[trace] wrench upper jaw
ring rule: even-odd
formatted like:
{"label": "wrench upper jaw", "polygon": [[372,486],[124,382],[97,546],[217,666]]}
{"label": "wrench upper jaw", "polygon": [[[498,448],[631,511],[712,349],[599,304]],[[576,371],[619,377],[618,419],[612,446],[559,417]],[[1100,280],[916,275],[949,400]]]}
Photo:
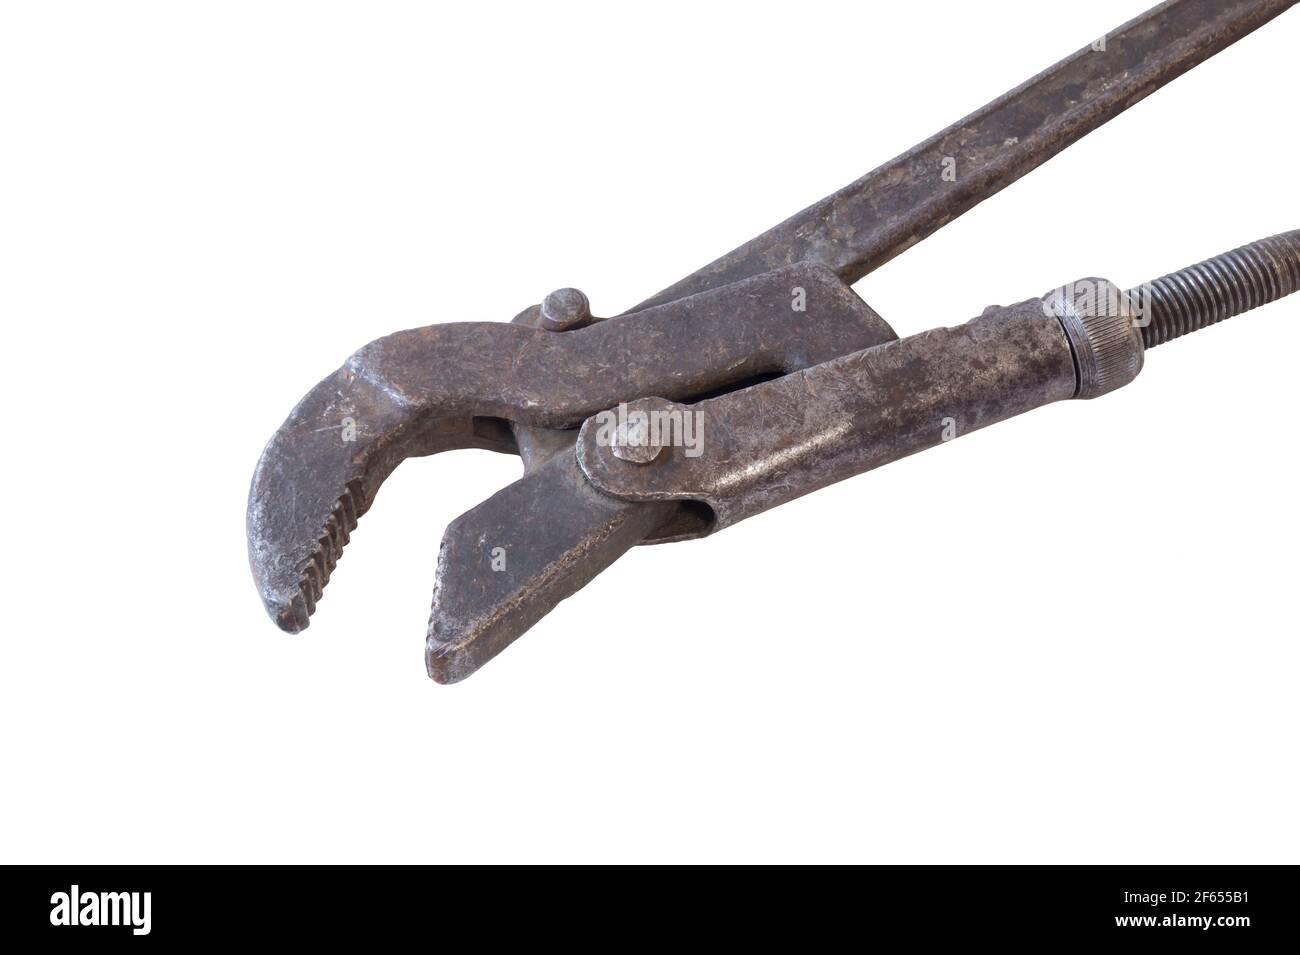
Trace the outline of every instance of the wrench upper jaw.
{"label": "wrench upper jaw", "polygon": [[357,521],[369,508],[380,485],[403,458],[424,452],[431,438],[422,432],[430,429],[446,439],[458,431],[469,445],[472,431],[465,422],[426,421],[343,369],[323,381],[301,402],[266,446],[253,476],[246,518],[250,563],[260,595],[270,616],[282,630],[295,633],[305,628]]}
{"label": "wrench upper jaw", "polygon": [[[303,397],[265,447],[252,479],[246,520],[250,565],[263,603],[278,627],[289,632],[303,631],[359,518],[369,509],[381,484],[403,459],[455,448],[479,448],[507,452],[516,451],[508,426],[493,416],[503,405],[486,381],[485,368],[509,369],[528,336],[544,334],[497,323],[466,323],[398,333],[364,347]],[[450,360],[464,351],[477,355],[475,362]],[[393,361],[394,351],[419,356],[411,361]],[[439,369],[439,381],[431,381],[430,368]]]}

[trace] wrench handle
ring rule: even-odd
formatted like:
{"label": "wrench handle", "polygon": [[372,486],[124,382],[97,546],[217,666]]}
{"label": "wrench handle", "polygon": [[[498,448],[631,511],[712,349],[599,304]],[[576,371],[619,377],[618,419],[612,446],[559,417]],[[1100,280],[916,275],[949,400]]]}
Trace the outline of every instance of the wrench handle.
{"label": "wrench handle", "polygon": [[1170,0],[1157,6],[1053,66],[936,135],[637,306],[636,311],[798,262],[814,263],[830,268],[849,285],[1008,185],[1159,88],[1281,14],[1298,0]]}

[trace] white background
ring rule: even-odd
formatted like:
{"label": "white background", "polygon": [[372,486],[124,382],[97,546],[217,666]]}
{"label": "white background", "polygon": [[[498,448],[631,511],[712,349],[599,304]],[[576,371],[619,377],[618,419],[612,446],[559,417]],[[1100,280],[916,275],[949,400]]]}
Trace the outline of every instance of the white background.
{"label": "white background", "polygon": [[[620,311],[919,141],[1142,10],[1143,0],[1072,3],[695,3],[650,4],[10,3],[0,19],[0,300],[5,334],[5,586],[0,694],[0,858],[7,862],[458,861],[1295,862],[1300,842],[1297,790],[1296,458],[1295,356],[1300,347],[1300,296],[1153,352],[1136,384],[1100,401],[1063,403],[815,494],[701,542],[635,550],[466,683],[444,688],[427,680],[421,657],[437,546],[444,524],[519,474],[517,458],[468,451],[403,464],[361,524],[307,633],[285,636],[265,618],[246,566],[243,511],[257,454],[298,398],[361,344],[402,327],[469,319],[505,320],[562,284],[586,289],[598,315]],[[1131,285],[1244,242],[1299,226],[1295,84],[1300,15],[1292,12],[1174,83],[856,286],[902,335],[960,320],[1089,274]]]}

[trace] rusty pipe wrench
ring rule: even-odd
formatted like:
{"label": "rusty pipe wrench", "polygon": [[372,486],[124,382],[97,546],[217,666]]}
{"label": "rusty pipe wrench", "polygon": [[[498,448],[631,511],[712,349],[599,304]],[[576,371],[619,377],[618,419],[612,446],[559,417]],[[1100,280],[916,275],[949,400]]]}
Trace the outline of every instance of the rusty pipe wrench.
{"label": "rusty pipe wrench", "polygon": [[[634,545],[698,537],[826,484],[1049,401],[1110,391],[1137,375],[1145,347],[1293,291],[1300,282],[1300,241],[1293,233],[1265,241],[1130,291],[1095,279],[986,314],[968,324],[902,339],[848,286],[1165,84],[1287,10],[1296,0],[1169,0],[1143,14],[910,150],[614,319],[594,319],[581,292],[561,289],[508,322],[464,322],[402,331],[365,345],[306,395],[267,444],[254,473],[246,516],[250,563],[263,604],[282,630],[304,629],[351,533],[392,470],[406,458],[467,446],[521,454],[525,475],[449,525],[440,549],[426,650],[428,673],[440,682],[456,682],[475,670]],[[504,568],[492,567],[495,547],[510,555]],[[791,322],[792,294],[806,313]]]}

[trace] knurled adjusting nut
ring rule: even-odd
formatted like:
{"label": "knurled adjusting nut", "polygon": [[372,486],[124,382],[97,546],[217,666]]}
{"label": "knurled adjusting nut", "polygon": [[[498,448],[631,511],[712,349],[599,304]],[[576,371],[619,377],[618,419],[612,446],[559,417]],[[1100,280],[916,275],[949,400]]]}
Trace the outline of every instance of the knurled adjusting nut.
{"label": "knurled adjusting nut", "polygon": [[1137,319],[1137,313],[1126,292],[1106,279],[1086,278],[1052,291],[1042,298],[1047,314],[1058,319],[1070,343],[1074,356],[1078,382],[1075,398],[1090,399],[1118,389],[1136,378],[1143,366],[1144,347]]}

